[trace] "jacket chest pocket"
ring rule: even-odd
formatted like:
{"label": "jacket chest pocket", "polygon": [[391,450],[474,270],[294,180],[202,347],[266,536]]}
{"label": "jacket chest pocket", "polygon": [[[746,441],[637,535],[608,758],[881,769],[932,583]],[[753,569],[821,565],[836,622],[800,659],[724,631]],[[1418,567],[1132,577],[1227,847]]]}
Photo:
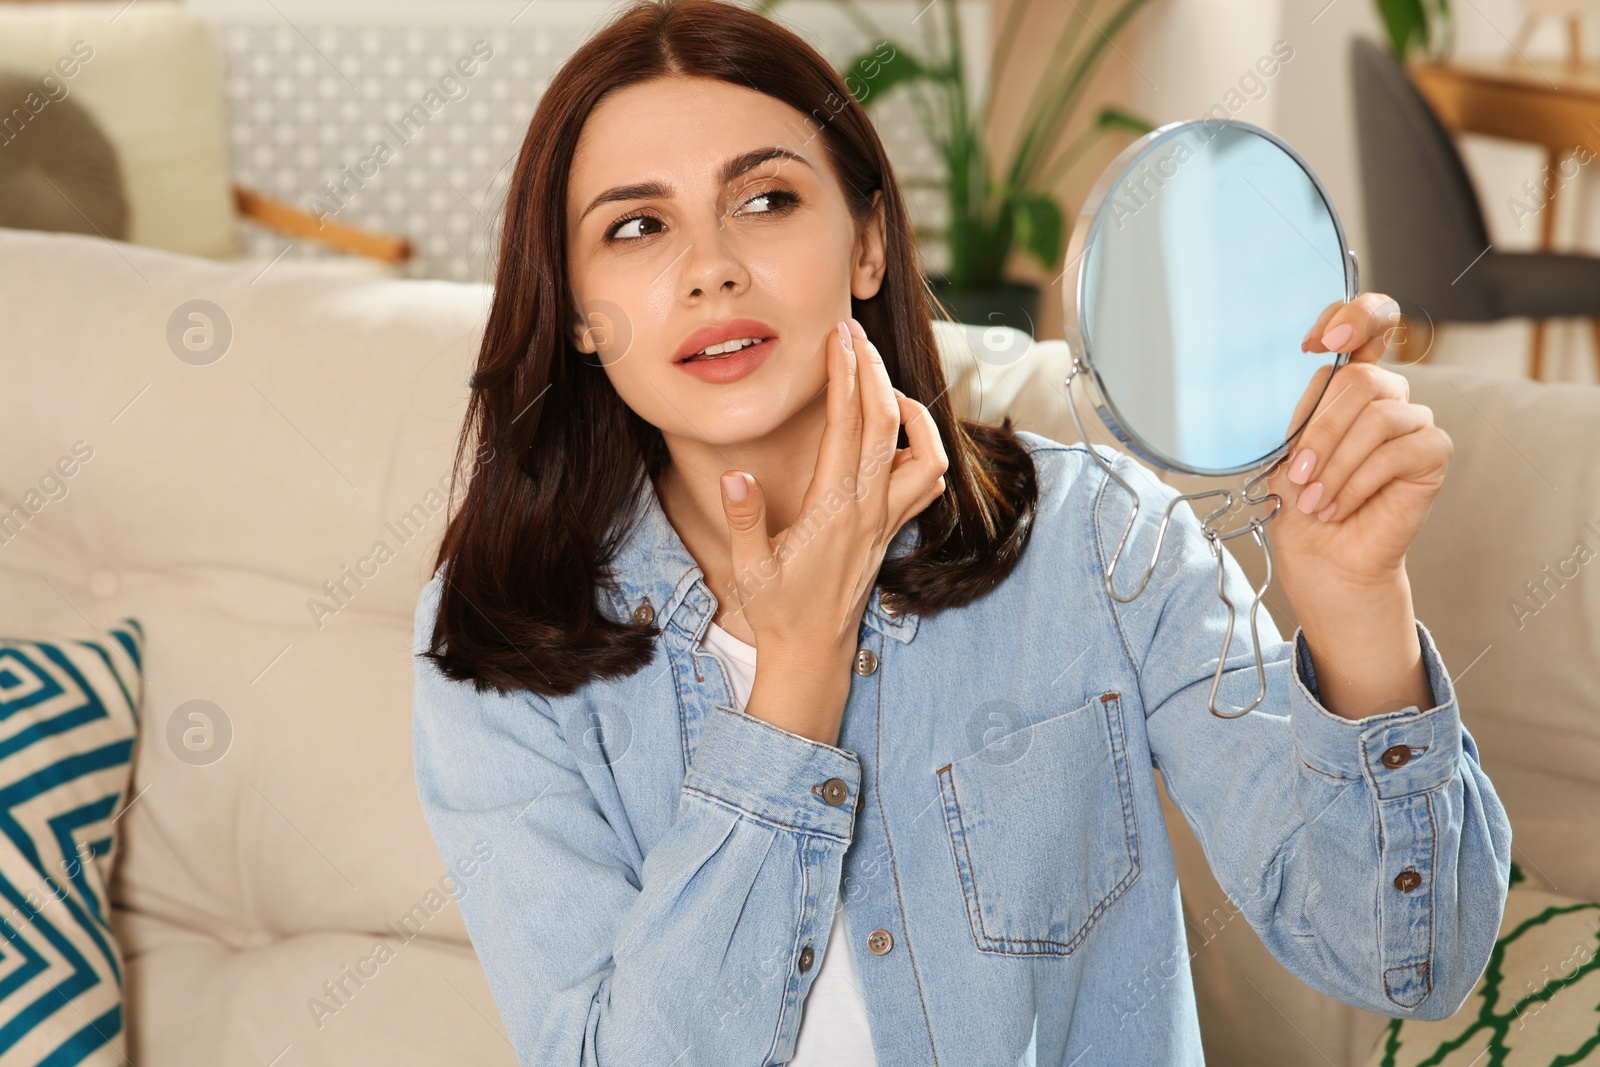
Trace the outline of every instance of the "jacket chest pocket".
{"label": "jacket chest pocket", "polygon": [[1096,921],[1136,879],[1140,869],[1138,836],[1120,697],[1108,692],[1077,708],[1053,715],[1048,707],[1036,718],[989,739],[981,750],[936,771],[949,838],[974,940],[979,950],[1014,955],[1069,955],[1081,944]]}

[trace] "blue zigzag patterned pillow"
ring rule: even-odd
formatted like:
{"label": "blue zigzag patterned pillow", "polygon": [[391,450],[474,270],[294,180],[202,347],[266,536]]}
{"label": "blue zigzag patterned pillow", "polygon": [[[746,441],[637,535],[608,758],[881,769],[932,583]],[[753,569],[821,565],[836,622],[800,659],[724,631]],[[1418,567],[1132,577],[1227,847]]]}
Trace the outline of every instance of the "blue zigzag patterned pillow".
{"label": "blue zigzag patterned pillow", "polygon": [[116,847],[116,821],[125,805],[142,693],[142,629],[134,619],[124,619],[100,640],[31,640],[0,638],[0,1063],[22,1065],[124,1064],[125,1058],[121,954],[111,935],[109,887]]}

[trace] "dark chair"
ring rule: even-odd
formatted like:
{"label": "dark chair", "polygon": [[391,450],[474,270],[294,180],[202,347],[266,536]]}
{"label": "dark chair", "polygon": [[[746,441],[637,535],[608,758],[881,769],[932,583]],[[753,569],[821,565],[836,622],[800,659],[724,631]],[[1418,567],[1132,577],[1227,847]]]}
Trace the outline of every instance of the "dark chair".
{"label": "dark chair", "polygon": [[1600,370],[1600,257],[1556,252],[1502,252],[1492,248],[1479,200],[1451,137],[1401,65],[1387,51],[1365,39],[1352,40],[1351,67],[1368,244],[1368,261],[1362,264],[1362,288],[1395,296],[1408,320],[1438,325],[1449,322],[1486,322],[1521,316],[1536,320],[1529,376],[1541,379],[1545,318],[1574,317],[1591,318],[1597,366]]}

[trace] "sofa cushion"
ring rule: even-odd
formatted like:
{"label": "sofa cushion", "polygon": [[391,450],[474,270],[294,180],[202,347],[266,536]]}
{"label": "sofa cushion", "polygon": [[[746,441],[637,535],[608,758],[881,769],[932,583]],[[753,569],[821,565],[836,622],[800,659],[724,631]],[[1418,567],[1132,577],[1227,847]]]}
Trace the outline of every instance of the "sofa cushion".
{"label": "sofa cushion", "polygon": [[[15,309],[0,345],[0,374],[15,402],[0,423],[0,632],[31,632],[134,614],[146,629],[146,707],[133,774],[137,802],[118,823],[127,836],[113,886],[113,924],[127,951],[129,1058],[136,1063],[270,1063],[291,1043],[294,1064],[513,1063],[453,897],[437,895],[445,871],[416,801],[410,742],[411,617],[444,524],[443,503],[488,291],[479,285],[334,275],[281,262],[266,270],[75,235],[0,229],[0,288]],[[382,940],[396,956],[358,990],[351,980]]]}
{"label": "sofa cushion", "polygon": [[0,928],[0,1059],[7,1063],[116,1064],[124,1063],[123,958],[111,928],[109,884],[118,846],[143,687],[140,673],[142,632],[136,620],[128,619],[92,639],[0,637],[0,895],[4,912]]}
{"label": "sofa cushion", "polygon": [[1600,386],[1546,383],[1447,366],[1404,367],[1413,399],[1429,406],[1456,446],[1450,474],[1407,560],[1418,616],[1428,622],[1458,684],[1462,713],[1514,827],[1513,856],[1531,875],[1572,897],[1600,901],[1600,850],[1578,844],[1592,841],[1600,802],[1600,463]]}

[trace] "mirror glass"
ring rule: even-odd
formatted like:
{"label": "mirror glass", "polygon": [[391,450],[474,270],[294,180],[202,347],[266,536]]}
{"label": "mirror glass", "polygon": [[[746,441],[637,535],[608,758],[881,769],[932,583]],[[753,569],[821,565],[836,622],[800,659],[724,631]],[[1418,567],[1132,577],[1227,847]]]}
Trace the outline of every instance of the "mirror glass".
{"label": "mirror glass", "polygon": [[1129,147],[1101,180],[1084,213],[1093,213],[1081,251],[1075,298],[1068,292],[1068,321],[1078,326],[1086,362],[1103,399],[1102,416],[1125,445],[1151,463],[1190,474],[1233,474],[1261,465],[1301,428],[1289,423],[1317,368],[1336,362],[1336,354],[1301,352],[1301,341],[1325,307],[1354,296],[1355,278],[1336,213],[1311,170],[1283,142],[1248,124],[1207,120],[1162,127]]}

